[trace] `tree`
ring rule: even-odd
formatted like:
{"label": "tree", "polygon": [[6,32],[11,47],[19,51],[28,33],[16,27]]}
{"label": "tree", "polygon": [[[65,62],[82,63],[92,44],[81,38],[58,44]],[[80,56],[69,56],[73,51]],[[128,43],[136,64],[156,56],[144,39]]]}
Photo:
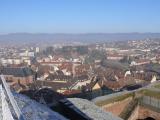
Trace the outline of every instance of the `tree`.
{"label": "tree", "polygon": [[123,59],[120,60],[121,63],[125,63],[130,64],[132,60],[132,58],[128,56],[124,56]]}
{"label": "tree", "polygon": [[77,52],[82,55],[89,53],[88,52],[88,47],[86,46],[77,46]]}
{"label": "tree", "polygon": [[94,51],[91,51],[87,57],[85,59],[85,63],[92,63],[96,60],[102,60],[100,61],[105,60],[106,60],[106,55],[105,51],[96,50],[92,50]]}
{"label": "tree", "polygon": [[47,47],[46,50],[46,54],[49,55],[51,54],[51,56],[54,52],[54,48],[50,46],[51,47]]}

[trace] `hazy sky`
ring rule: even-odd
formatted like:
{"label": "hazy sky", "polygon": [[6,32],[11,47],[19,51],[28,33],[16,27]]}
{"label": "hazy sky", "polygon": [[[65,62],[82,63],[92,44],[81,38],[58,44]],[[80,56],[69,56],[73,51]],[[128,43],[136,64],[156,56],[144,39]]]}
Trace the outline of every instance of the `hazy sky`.
{"label": "hazy sky", "polygon": [[160,0],[0,0],[0,33],[26,32],[43,33],[99,33],[128,32],[160,32]]}

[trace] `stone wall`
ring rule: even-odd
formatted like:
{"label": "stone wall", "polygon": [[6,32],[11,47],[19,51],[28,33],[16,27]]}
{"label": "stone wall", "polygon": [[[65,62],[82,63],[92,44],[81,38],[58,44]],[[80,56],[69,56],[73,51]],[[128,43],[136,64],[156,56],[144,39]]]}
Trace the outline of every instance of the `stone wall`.
{"label": "stone wall", "polygon": [[124,100],[112,103],[102,106],[102,108],[109,112],[113,113],[114,115],[119,116],[120,114],[129,103],[132,99],[132,97],[128,97],[130,98],[124,99]]}
{"label": "stone wall", "polygon": [[153,111],[145,107],[140,106],[138,111],[139,115],[138,113],[138,119],[143,119],[149,117],[151,117],[155,119],[156,120],[160,120],[160,113]]}
{"label": "stone wall", "polygon": [[139,106],[137,106],[133,111],[131,115],[128,119],[129,120],[136,120],[138,118],[139,110]]}
{"label": "stone wall", "polygon": [[160,113],[153,111],[145,107],[141,106],[137,106],[133,112],[132,113],[132,114],[128,120],[135,120],[140,119],[144,119],[148,117],[154,118],[156,120],[160,120]]}

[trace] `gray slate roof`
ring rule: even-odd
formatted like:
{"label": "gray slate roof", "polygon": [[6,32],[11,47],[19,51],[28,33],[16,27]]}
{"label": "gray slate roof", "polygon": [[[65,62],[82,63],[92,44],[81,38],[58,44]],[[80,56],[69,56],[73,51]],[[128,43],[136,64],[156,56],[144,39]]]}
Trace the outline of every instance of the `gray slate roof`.
{"label": "gray slate roof", "polygon": [[2,67],[1,73],[5,75],[12,75],[16,77],[25,77],[29,76],[33,74],[33,70],[32,72],[31,68],[27,67],[15,67],[17,68],[9,67],[4,67],[3,69]]}

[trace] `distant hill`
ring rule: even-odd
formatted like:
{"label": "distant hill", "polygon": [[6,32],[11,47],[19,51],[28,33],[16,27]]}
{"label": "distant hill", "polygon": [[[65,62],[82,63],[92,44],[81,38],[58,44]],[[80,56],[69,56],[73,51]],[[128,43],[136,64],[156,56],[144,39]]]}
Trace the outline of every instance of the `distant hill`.
{"label": "distant hill", "polygon": [[48,43],[52,42],[53,43],[57,43],[74,42],[83,42],[88,43],[99,42],[112,41],[129,40],[136,40],[148,38],[160,38],[160,33],[95,33],[77,34],[62,34],[64,33],[56,34],[38,33],[37,34],[27,33],[10,33],[12,34],[0,35],[0,42],[9,43],[15,43],[16,41],[17,45],[19,43],[29,42],[30,43],[44,42],[44,41]]}

